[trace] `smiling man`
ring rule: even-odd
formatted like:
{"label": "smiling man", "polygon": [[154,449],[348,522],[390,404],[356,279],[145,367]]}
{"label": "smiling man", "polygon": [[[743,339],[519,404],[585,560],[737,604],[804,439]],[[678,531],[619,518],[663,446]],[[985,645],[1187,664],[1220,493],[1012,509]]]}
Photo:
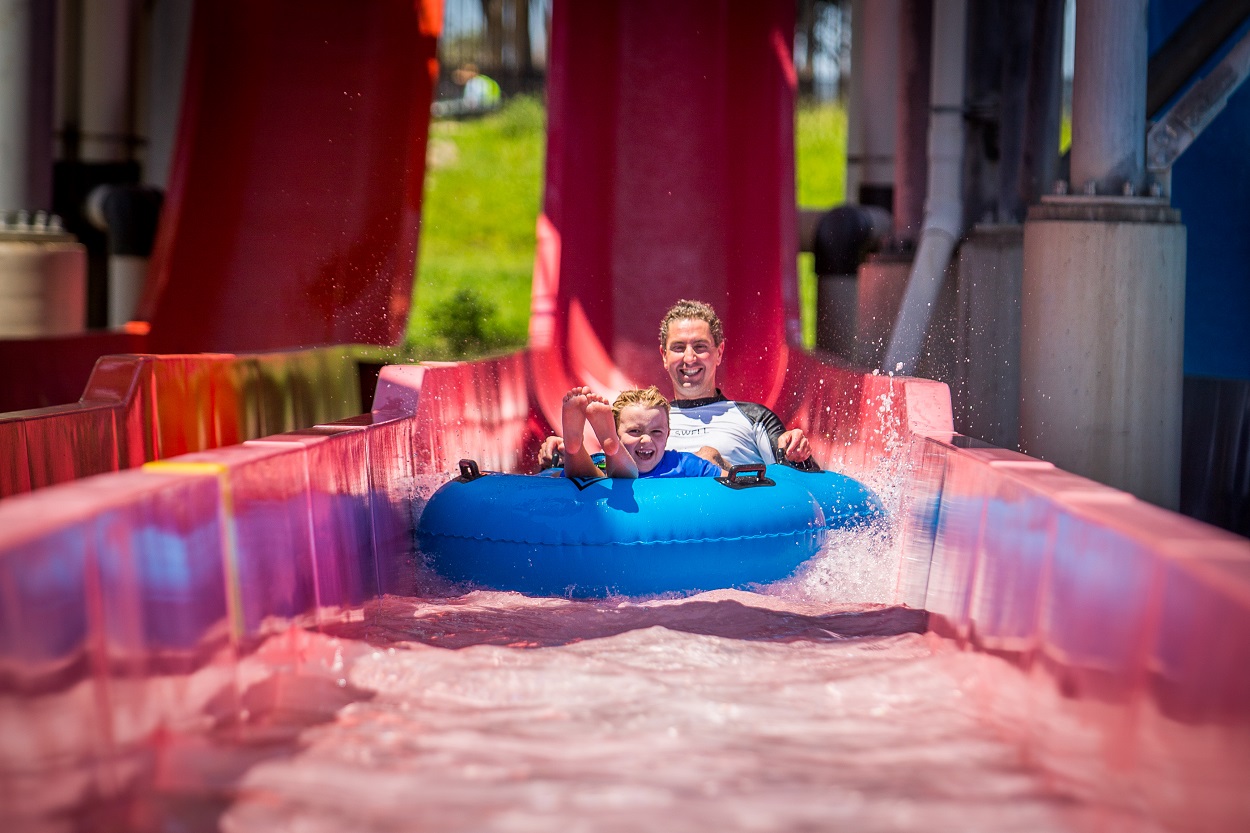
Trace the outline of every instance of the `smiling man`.
{"label": "smiling man", "polygon": [[[660,324],[660,356],[673,385],[673,398],[671,402],[669,448],[694,453],[714,449],[721,455],[713,461],[722,466],[781,462],[805,470],[818,470],[804,432],[797,428],[786,431],[779,417],[761,404],[726,399],[717,386],[717,371],[723,359],[725,344],[722,324],[711,306],[699,301],[681,300],[668,310]],[[549,437],[539,451],[539,466],[550,466],[555,449],[561,448],[561,438]]]}
{"label": "smiling man", "polygon": [[701,447],[715,447],[729,465],[783,462],[801,469],[816,469],[807,439],[802,430],[797,428],[786,431],[782,422],[772,411],[760,404],[726,399],[717,386],[717,371],[723,359],[725,344],[722,324],[711,306],[699,301],[681,300],[668,310],[661,322],[660,333],[661,357],[674,388],[671,414],[669,448],[694,451]]}

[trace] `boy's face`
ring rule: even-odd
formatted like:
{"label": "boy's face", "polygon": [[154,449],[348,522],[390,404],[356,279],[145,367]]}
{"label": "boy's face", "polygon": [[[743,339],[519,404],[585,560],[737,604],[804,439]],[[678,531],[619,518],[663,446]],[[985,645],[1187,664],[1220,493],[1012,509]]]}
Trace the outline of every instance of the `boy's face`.
{"label": "boy's face", "polygon": [[618,435],[624,447],[636,464],[640,473],[649,472],[657,465],[663,455],[669,434],[668,414],[662,409],[635,404],[624,407],[619,413]]}
{"label": "boy's face", "polygon": [[714,396],[716,391],[716,372],[723,356],[724,344],[716,345],[708,322],[697,319],[679,319],[670,323],[665,344],[661,349],[662,358],[673,385],[674,397],[678,399],[698,399]]}

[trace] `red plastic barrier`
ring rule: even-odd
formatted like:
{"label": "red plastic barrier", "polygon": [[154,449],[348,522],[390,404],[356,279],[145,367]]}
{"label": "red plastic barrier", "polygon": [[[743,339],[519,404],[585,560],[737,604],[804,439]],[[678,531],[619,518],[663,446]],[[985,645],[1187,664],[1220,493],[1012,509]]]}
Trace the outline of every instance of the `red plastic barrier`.
{"label": "red plastic barrier", "polygon": [[[0,416],[0,441],[4,443],[1,453],[14,457],[0,472],[6,478],[0,484],[0,497],[121,468],[119,461],[125,453],[124,424],[119,431],[120,416],[115,405],[77,404]],[[25,471],[19,467],[24,457]]]}
{"label": "red plastic barrier", "polygon": [[248,644],[291,625],[312,626],[316,624],[316,584],[305,460],[298,446],[290,444],[253,446],[245,444],[191,454],[149,464],[153,470],[202,469],[205,475],[219,477],[226,514],[231,518],[223,549],[236,637]]}
{"label": "red plastic barrier", "polygon": [[144,744],[163,726],[188,728],[216,708],[231,711],[235,665],[227,622],[222,565],[219,493],[215,478],[172,476],[133,470],[12,498],[0,503],[0,779],[0,818],[27,820],[63,810],[93,796],[108,796],[150,765],[151,747]]}
{"label": "red plastic barrier", "polygon": [[950,394],[946,385],[928,380],[872,374],[844,366],[837,361],[791,348],[787,351],[788,363],[784,383],[771,406],[788,427],[801,427],[811,438],[814,452],[824,465],[861,474],[876,469],[882,460],[892,458],[915,432],[951,430],[952,418]]}
{"label": "red plastic barrier", "polygon": [[[381,372],[375,399],[375,417],[415,413],[414,475],[454,471],[461,458],[472,458],[484,469],[504,471],[534,471],[538,443],[553,430],[547,414],[558,413],[559,401],[570,385],[556,351],[524,351],[505,357],[470,363],[427,363],[420,366],[388,366]],[[539,377],[547,380],[540,393],[530,383]]]}
{"label": "red plastic barrier", "polygon": [[330,421],[359,411],[360,393],[357,359],[375,353],[373,348],[337,347],[287,353],[237,356],[228,354],[107,356],[100,358],[78,404],[0,415],[0,497],[189,452],[233,444],[244,440]]}
{"label": "red plastic barrier", "polygon": [[0,414],[16,411],[64,405],[78,401],[99,357],[111,354],[143,353],[147,351],[146,336],[124,332],[88,332],[74,335],[18,339],[0,339]]}
{"label": "red plastic barrier", "polygon": [[[1097,731],[1099,753],[1119,775],[1108,791],[1175,829],[1234,830],[1250,815],[1250,797],[1243,788],[1250,771],[1250,542],[1014,452],[982,447],[950,434],[916,438],[911,455],[913,471],[904,536],[900,596],[910,604],[928,609],[932,628],[969,646],[998,654],[1039,675],[1038,703],[1053,686],[1072,718]],[[1053,708],[1038,706],[1036,725],[1027,726],[1035,754],[1072,754],[1053,739]]]}
{"label": "red plastic barrier", "polygon": [[308,495],[307,526],[311,533],[311,552],[318,624],[351,620],[362,607],[379,594],[379,573],[373,541],[373,494],[367,462],[369,458],[366,426],[337,424],[312,428],[245,442],[244,447],[284,447],[294,450],[299,459],[297,467]]}

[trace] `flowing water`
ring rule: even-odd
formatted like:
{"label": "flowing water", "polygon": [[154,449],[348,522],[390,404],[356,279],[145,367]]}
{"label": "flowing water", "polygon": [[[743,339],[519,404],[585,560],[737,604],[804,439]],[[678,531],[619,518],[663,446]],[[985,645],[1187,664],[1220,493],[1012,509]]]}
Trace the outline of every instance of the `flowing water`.
{"label": "flowing water", "polygon": [[[924,613],[873,600],[892,591],[890,530],[867,530],[842,539],[793,580],[754,591],[715,591],[686,598],[571,600],[439,587],[428,575],[420,598],[385,597],[363,620],[320,634],[298,631],[272,638],[240,671],[253,712],[248,725],[213,735],[167,739],[149,820],[159,829],[251,831],[691,831],[698,830],[1015,831],[1155,829],[1128,809],[1110,804],[1097,787],[1103,773],[1082,729],[1049,714],[1043,688],[1001,660],[965,651],[925,631]],[[1039,708],[1067,759],[1046,761],[1027,751],[1021,725],[1037,726]]]}

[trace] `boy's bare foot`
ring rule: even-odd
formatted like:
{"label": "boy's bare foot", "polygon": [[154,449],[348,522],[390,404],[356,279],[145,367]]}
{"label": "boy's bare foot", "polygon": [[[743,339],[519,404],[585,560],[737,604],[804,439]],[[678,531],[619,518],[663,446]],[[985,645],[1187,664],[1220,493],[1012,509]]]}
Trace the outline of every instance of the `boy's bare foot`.
{"label": "boy's bare foot", "polygon": [[616,425],[611,406],[604,398],[594,394],[590,394],[584,411],[586,420],[590,422],[592,428],[605,454],[609,456],[615,455],[620,448]]}
{"label": "boy's bare foot", "polygon": [[564,397],[562,408],[562,428],[564,436],[565,451],[567,455],[575,455],[583,448],[584,431],[587,415],[587,407],[589,390],[586,386],[571,389]]}

